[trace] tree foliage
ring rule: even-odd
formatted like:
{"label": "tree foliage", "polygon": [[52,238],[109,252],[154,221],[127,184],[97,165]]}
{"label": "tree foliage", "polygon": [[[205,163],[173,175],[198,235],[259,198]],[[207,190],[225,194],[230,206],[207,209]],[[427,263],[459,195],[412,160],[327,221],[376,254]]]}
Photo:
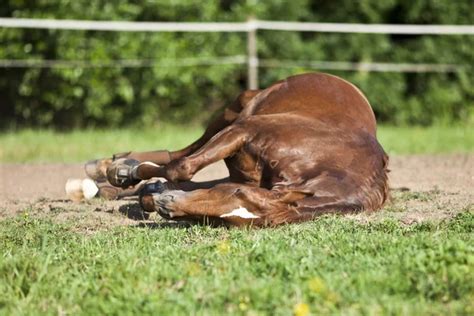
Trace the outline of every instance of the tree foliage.
{"label": "tree foliage", "polygon": [[[165,61],[182,58],[246,55],[246,33],[165,33],[74,31],[0,28],[0,59],[70,60],[89,61],[95,63],[113,62],[119,59],[135,59],[157,61],[149,67],[106,67],[38,68],[0,68],[0,81],[1,127],[31,126],[53,126],[65,128],[87,126],[116,126],[126,124],[152,124],[158,121],[172,121],[176,122],[205,121],[214,111],[234,98],[246,86],[246,65],[177,66],[173,64],[161,65]],[[369,98],[380,121],[395,123],[431,124],[439,121],[474,121],[474,98],[472,72],[474,40],[472,36],[412,36],[361,34],[339,34],[272,31],[258,31],[259,57],[269,59],[412,63],[441,63],[465,65],[464,70],[454,73],[379,73],[330,71],[358,85]],[[364,23],[472,24],[474,15],[471,1],[399,0],[326,1],[318,0],[268,1],[245,1],[217,0],[194,2],[185,0],[137,1],[5,0],[0,9],[0,15],[4,17],[139,21],[244,21],[250,16],[270,20]],[[260,68],[260,85],[264,87],[276,80],[312,69],[294,67],[290,68]]]}

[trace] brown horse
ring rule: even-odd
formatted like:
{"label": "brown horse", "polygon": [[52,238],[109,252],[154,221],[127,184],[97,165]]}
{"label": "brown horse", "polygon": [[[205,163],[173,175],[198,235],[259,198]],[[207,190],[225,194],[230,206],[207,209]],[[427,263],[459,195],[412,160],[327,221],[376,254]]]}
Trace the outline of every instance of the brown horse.
{"label": "brown horse", "polygon": [[[146,189],[140,197],[142,206],[146,211],[158,211],[161,216],[170,219],[201,220],[205,218],[218,219],[233,225],[273,225],[304,221],[325,213],[342,213],[366,210],[372,211],[381,208],[388,196],[387,170],[388,157],[376,138],[376,123],[373,111],[361,91],[349,82],[331,75],[319,73],[310,73],[290,77],[275,83],[266,89],[245,91],[229,106],[221,116],[208,127],[204,135],[193,144],[177,152],[160,151],[141,153],[128,153],[112,159],[99,161],[88,165],[89,174],[107,174],[108,181],[114,185],[124,187],[135,185],[138,181],[155,177],[162,177],[168,180],[167,189],[158,186]],[[224,158],[229,171],[229,178],[199,185],[188,182],[196,172],[204,167]]]}

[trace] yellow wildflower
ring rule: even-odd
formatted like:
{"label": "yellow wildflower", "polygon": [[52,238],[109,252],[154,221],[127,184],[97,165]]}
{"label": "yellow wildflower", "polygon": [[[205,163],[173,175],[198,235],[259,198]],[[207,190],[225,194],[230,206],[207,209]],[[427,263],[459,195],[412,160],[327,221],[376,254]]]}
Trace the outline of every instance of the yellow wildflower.
{"label": "yellow wildflower", "polygon": [[308,316],[310,313],[309,305],[305,303],[299,303],[294,306],[293,311],[295,316]]}
{"label": "yellow wildflower", "polygon": [[239,309],[242,311],[244,311],[248,309],[248,305],[244,302],[240,302],[239,305]]}

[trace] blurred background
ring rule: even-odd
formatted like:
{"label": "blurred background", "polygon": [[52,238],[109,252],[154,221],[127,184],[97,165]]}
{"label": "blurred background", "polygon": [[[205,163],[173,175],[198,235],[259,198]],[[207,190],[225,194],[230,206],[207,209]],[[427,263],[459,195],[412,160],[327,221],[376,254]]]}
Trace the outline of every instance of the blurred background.
{"label": "blurred background", "polygon": [[[91,132],[111,128],[116,131],[146,129],[155,131],[146,142],[135,141],[132,134],[119,134],[123,142],[76,152],[76,160],[97,151],[101,153],[124,145],[150,149],[159,146],[179,146],[197,137],[213,114],[227,104],[248,86],[248,32],[139,32],[14,28],[0,27],[0,122],[1,138],[0,159],[7,161],[41,160],[41,148],[25,157],[10,148],[19,142],[42,144],[36,140],[44,133],[57,136],[54,141],[59,144],[63,135],[88,130],[87,139],[109,139],[113,143],[118,137]],[[264,87],[287,76],[310,71],[322,71],[340,76],[357,85],[367,96],[373,107],[379,123],[389,132],[381,136],[389,141],[405,134],[405,140],[426,130],[452,138],[440,139],[440,144],[465,136],[474,122],[474,91],[473,87],[474,35],[462,35],[336,33],[269,30],[256,30],[256,52],[258,56],[258,87]],[[311,0],[275,1],[243,1],[221,0],[194,2],[186,0],[136,1],[4,0],[0,7],[0,17],[113,21],[198,22],[244,22],[251,18],[262,20],[337,23],[447,25],[472,25],[474,17],[472,0],[401,0],[325,1]],[[459,150],[471,150],[474,142],[469,137]],[[61,157],[61,153],[47,152],[44,157]],[[157,135],[170,141],[163,143],[156,140]]]}

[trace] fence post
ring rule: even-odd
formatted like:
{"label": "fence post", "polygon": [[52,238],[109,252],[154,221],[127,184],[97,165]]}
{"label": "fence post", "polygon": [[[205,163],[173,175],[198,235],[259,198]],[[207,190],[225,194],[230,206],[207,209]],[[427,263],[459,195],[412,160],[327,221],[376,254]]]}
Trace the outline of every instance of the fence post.
{"label": "fence post", "polygon": [[249,89],[253,90],[258,89],[258,65],[257,42],[257,38],[256,34],[257,30],[255,19],[252,17],[247,20],[248,29],[247,32],[247,47],[248,61],[247,59],[248,71],[247,84]]}

